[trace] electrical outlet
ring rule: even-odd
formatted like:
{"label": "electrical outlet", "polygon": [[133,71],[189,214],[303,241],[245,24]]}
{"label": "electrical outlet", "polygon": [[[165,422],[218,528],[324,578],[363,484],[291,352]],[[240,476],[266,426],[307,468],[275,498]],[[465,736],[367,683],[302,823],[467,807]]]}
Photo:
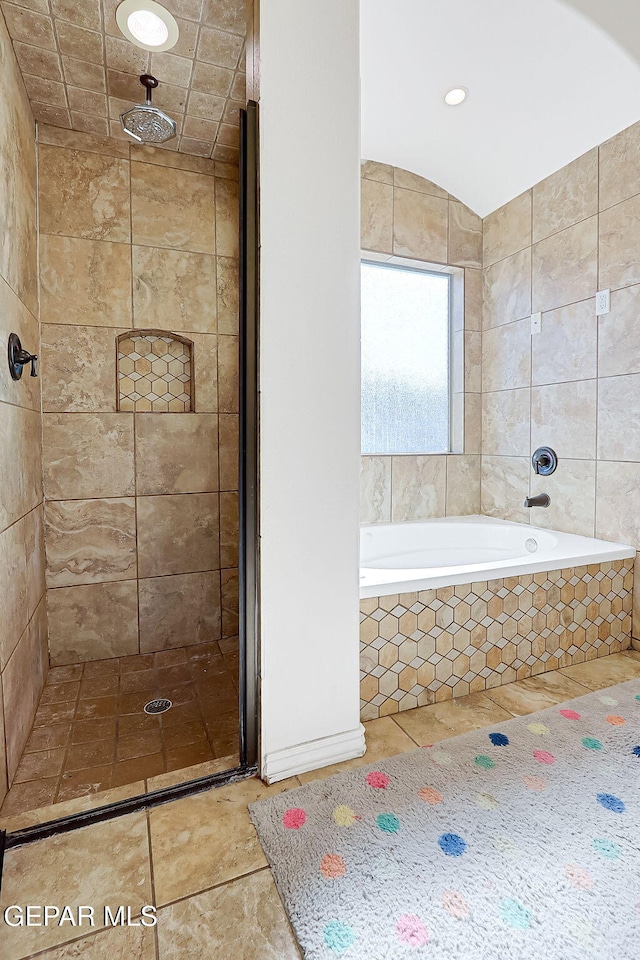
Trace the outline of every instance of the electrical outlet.
{"label": "electrical outlet", "polygon": [[596,292],[596,315],[598,316],[606,314],[610,312],[610,289]]}
{"label": "electrical outlet", "polygon": [[531,315],[531,335],[539,334],[541,331],[541,313],[540,312]]}

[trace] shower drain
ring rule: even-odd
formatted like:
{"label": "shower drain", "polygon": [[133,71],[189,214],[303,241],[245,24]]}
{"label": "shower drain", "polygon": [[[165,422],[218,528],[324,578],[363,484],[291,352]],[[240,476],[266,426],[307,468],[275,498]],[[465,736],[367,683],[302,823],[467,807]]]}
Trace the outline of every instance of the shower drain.
{"label": "shower drain", "polygon": [[155,699],[147,703],[144,707],[144,712],[148,714],[160,714],[169,710],[172,706],[172,701],[164,698],[158,698],[160,699]]}

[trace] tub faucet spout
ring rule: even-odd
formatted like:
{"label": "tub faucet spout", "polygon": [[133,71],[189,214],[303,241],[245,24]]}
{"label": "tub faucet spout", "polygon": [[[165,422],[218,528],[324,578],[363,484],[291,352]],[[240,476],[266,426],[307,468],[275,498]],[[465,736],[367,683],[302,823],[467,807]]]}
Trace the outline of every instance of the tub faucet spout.
{"label": "tub faucet spout", "polygon": [[548,494],[540,494],[540,495],[525,498],[524,503],[524,508],[538,507],[550,507],[551,500]]}

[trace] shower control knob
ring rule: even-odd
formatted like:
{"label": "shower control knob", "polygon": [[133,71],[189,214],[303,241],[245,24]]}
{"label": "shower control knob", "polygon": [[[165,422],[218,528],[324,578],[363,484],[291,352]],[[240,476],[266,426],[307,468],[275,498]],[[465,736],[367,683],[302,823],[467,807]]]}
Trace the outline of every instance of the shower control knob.
{"label": "shower control knob", "polygon": [[537,475],[544,476],[549,476],[556,470],[558,463],[557,455],[553,449],[547,446],[542,446],[535,451],[532,457],[532,463],[534,471]]}
{"label": "shower control knob", "polygon": [[27,363],[31,363],[31,368],[30,377],[37,377],[37,364],[38,356],[23,349],[20,339],[17,334],[11,333],[9,337],[8,346],[8,362],[11,376],[14,381],[20,380],[23,373],[23,368]]}

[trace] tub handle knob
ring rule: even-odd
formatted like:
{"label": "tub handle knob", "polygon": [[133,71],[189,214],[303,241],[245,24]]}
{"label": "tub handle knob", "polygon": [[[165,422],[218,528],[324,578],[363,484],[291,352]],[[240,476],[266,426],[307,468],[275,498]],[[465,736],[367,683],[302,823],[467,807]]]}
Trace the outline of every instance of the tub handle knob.
{"label": "tub handle knob", "polygon": [[557,455],[553,449],[547,446],[542,446],[535,451],[532,457],[532,463],[535,474],[543,476],[548,476],[555,472],[558,464],[558,460]]}
{"label": "tub handle knob", "polygon": [[9,337],[8,346],[8,360],[11,378],[16,381],[21,379],[24,365],[31,363],[31,377],[37,377],[37,364],[38,356],[30,353],[23,348],[19,336],[12,332]]}

